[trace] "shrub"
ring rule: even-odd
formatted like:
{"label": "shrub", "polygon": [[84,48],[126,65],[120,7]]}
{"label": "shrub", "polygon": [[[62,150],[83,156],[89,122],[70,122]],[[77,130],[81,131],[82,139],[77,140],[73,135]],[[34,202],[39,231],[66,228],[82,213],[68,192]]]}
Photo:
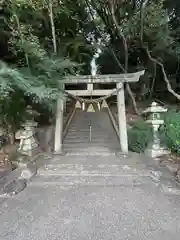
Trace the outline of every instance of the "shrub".
{"label": "shrub", "polygon": [[148,145],[152,139],[152,130],[151,126],[148,125],[145,121],[141,120],[137,120],[128,131],[128,140],[129,150],[135,152],[139,153],[144,152]]}
{"label": "shrub", "polygon": [[180,112],[172,111],[168,111],[164,118],[165,122],[163,127],[161,130],[161,139],[171,151],[176,153],[179,154],[180,154]]}

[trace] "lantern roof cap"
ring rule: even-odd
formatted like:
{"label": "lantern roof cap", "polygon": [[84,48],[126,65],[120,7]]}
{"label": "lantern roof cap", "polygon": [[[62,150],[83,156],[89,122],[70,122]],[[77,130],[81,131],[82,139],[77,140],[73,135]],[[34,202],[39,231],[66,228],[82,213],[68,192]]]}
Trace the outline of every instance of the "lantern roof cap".
{"label": "lantern roof cap", "polygon": [[161,106],[156,102],[152,102],[152,103],[143,113],[143,114],[154,113],[158,113],[167,112],[167,108],[165,108]]}
{"label": "lantern roof cap", "polygon": [[38,115],[40,114],[29,105],[26,107],[26,112],[32,115]]}

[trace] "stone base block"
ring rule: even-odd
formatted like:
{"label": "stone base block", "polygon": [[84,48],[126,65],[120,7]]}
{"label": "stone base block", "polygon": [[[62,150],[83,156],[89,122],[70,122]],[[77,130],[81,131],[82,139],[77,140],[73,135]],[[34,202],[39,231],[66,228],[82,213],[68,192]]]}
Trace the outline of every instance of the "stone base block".
{"label": "stone base block", "polygon": [[148,149],[145,151],[145,155],[147,155],[149,157],[154,158],[154,159],[164,155],[166,155],[170,153],[170,151],[164,148],[159,148],[161,149]]}
{"label": "stone base block", "polygon": [[39,148],[39,147],[38,145],[37,147],[32,149],[29,151],[18,150],[18,152],[20,155],[19,159],[24,158],[30,157],[34,157],[35,156],[41,152],[43,151]]}
{"label": "stone base block", "polygon": [[54,150],[53,155],[54,155],[64,156],[68,153],[64,151],[55,152]]}
{"label": "stone base block", "polygon": [[20,179],[24,179],[28,180],[32,178],[33,176],[37,174],[37,168],[36,167],[32,165],[33,166],[27,166],[29,167],[22,168],[22,172],[20,178]]}

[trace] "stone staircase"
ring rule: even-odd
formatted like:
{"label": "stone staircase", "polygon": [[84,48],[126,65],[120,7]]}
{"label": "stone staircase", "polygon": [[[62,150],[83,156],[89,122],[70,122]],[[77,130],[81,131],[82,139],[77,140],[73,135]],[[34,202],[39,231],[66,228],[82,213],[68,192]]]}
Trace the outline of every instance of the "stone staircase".
{"label": "stone staircase", "polygon": [[[109,154],[113,154],[119,147],[118,139],[116,134],[111,123],[108,113],[106,111],[94,112],[83,112],[79,110],[76,113],[73,119],[63,143],[64,147],[64,151],[68,154],[92,154],[90,153],[104,155]],[[91,124],[91,129],[89,128]]]}
{"label": "stone staircase", "polygon": [[[107,111],[95,112],[85,112],[77,111],[71,124],[64,140],[64,147],[65,155],[56,155],[49,159],[45,160],[45,164],[39,168],[37,176],[33,178],[32,185],[45,185],[77,186],[109,186],[132,185],[147,184],[151,181],[150,177],[151,168],[147,168],[145,161],[137,155],[136,157],[130,155],[125,155],[116,150],[120,149],[117,137],[110,120]],[[92,128],[91,142],[89,135],[89,127],[91,123]]]}
{"label": "stone staircase", "polygon": [[110,156],[90,155],[82,155],[78,156],[70,155],[66,155],[64,156],[54,156],[54,158],[50,160],[47,160],[45,165],[39,168],[37,176],[33,178],[33,182],[30,184],[37,185],[50,185],[73,186],[108,186],[137,185],[148,184],[151,180],[150,178],[151,168],[147,168],[147,166],[143,159],[122,155],[119,156],[115,155]]}

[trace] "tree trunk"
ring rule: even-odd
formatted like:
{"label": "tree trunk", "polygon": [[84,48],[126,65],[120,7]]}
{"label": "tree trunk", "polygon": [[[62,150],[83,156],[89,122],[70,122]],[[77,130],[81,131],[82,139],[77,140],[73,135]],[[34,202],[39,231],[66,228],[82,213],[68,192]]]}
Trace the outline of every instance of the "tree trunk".
{"label": "tree trunk", "polygon": [[57,50],[56,35],[54,22],[53,11],[52,1],[50,0],[49,1],[49,7],[48,11],[49,9],[49,14],[51,26],[52,37],[53,45],[54,53],[57,54]]}

